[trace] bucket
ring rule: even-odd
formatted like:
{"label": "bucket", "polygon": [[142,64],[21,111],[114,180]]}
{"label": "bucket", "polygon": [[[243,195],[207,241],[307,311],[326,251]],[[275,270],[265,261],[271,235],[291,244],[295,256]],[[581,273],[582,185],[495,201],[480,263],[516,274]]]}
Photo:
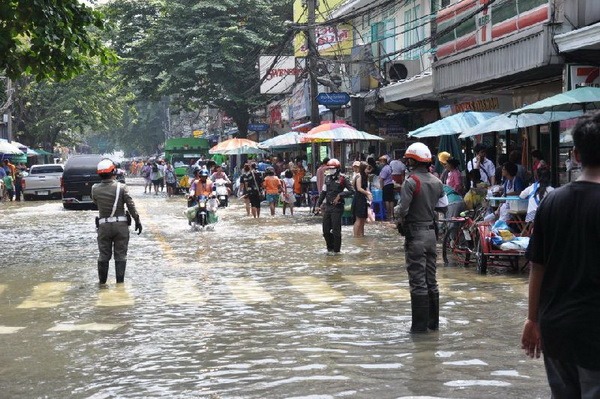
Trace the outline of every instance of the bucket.
{"label": "bucket", "polygon": [[381,189],[375,189],[373,190],[372,191],[373,201],[378,202],[382,201],[383,200],[382,196],[383,194]]}

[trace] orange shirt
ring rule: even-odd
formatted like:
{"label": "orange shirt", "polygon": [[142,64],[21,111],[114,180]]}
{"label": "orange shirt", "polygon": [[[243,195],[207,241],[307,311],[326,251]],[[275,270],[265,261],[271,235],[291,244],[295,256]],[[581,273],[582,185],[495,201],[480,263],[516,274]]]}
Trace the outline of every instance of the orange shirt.
{"label": "orange shirt", "polygon": [[306,173],[306,169],[298,169],[294,174],[293,178],[294,180],[294,192],[297,194],[302,194],[302,181]]}
{"label": "orange shirt", "polygon": [[268,194],[278,194],[279,192],[280,183],[280,179],[275,176],[267,176],[264,181],[263,185],[266,190],[267,195]]}

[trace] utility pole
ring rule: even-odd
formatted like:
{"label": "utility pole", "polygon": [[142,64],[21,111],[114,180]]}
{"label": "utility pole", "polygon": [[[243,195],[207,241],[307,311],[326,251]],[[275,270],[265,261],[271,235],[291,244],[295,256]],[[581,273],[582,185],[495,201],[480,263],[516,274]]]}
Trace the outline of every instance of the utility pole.
{"label": "utility pole", "polygon": [[307,0],[308,14],[308,29],[307,33],[308,55],[308,63],[310,82],[311,122],[314,126],[318,126],[320,123],[319,107],[316,98],[318,94],[318,83],[316,79],[317,63],[316,32],[315,24],[316,16],[316,2],[319,0]]}
{"label": "utility pole", "polygon": [[10,78],[8,78],[7,81],[7,94],[8,102],[9,106],[7,112],[8,116],[7,125],[7,132],[8,140],[9,142],[13,141],[12,130],[12,99],[13,97],[12,82]]}
{"label": "utility pole", "polygon": [[[308,61],[308,65],[310,82],[309,93],[311,108],[310,117],[313,127],[319,126],[320,122],[319,107],[316,98],[318,94],[318,83],[316,79],[317,63],[316,32],[315,21],[316,23],[316,4],[318,0],[307,0],[307,20],[308,24],[307,35]],[[314,142],[311,144],[312,154],[312,174],[316,173],[316,167],[319,156],[316,152],[317,147]]]}

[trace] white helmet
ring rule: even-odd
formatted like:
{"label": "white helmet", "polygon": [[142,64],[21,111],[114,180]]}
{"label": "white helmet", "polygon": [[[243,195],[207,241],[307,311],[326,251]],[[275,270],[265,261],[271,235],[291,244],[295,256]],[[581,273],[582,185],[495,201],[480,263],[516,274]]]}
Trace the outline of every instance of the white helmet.
{"label": "white helmet", "polygon": [[405,153],[405,158],[411,158],[419,162],[423,163],[427,163],[432,161],[432,157],[431,152],[427,146],[422,143],[418,142],[410,145],[407,149]]}

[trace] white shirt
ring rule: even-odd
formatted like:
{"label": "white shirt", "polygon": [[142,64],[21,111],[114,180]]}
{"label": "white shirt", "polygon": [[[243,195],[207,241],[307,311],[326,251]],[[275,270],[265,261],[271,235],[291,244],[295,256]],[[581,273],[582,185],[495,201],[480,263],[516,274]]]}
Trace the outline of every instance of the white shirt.
{"label": "white shirt", "polygon": [[[533,220],[538,207],[539,198],[535,195],[531,195],[534,189],[535,184],[528,187],[519,194],[520,198],[523,199],[529,198],[528,202],[528,206],[526,218],[526,222],[534,221]],[[545,197],[549,193],[555,189],[549,185],[546,189]]]}
{"label": "white shirt", "polygon": [[473,169],[480,169],[481,181],[485,183],[492,185],[491,178],[495,176],[495,168],[494,163],[490,160],[486,158],[483,163],[484,164],[479,165],[479,160],[478,162],[477,156],[467,163],[467,169],[469,172]]}

